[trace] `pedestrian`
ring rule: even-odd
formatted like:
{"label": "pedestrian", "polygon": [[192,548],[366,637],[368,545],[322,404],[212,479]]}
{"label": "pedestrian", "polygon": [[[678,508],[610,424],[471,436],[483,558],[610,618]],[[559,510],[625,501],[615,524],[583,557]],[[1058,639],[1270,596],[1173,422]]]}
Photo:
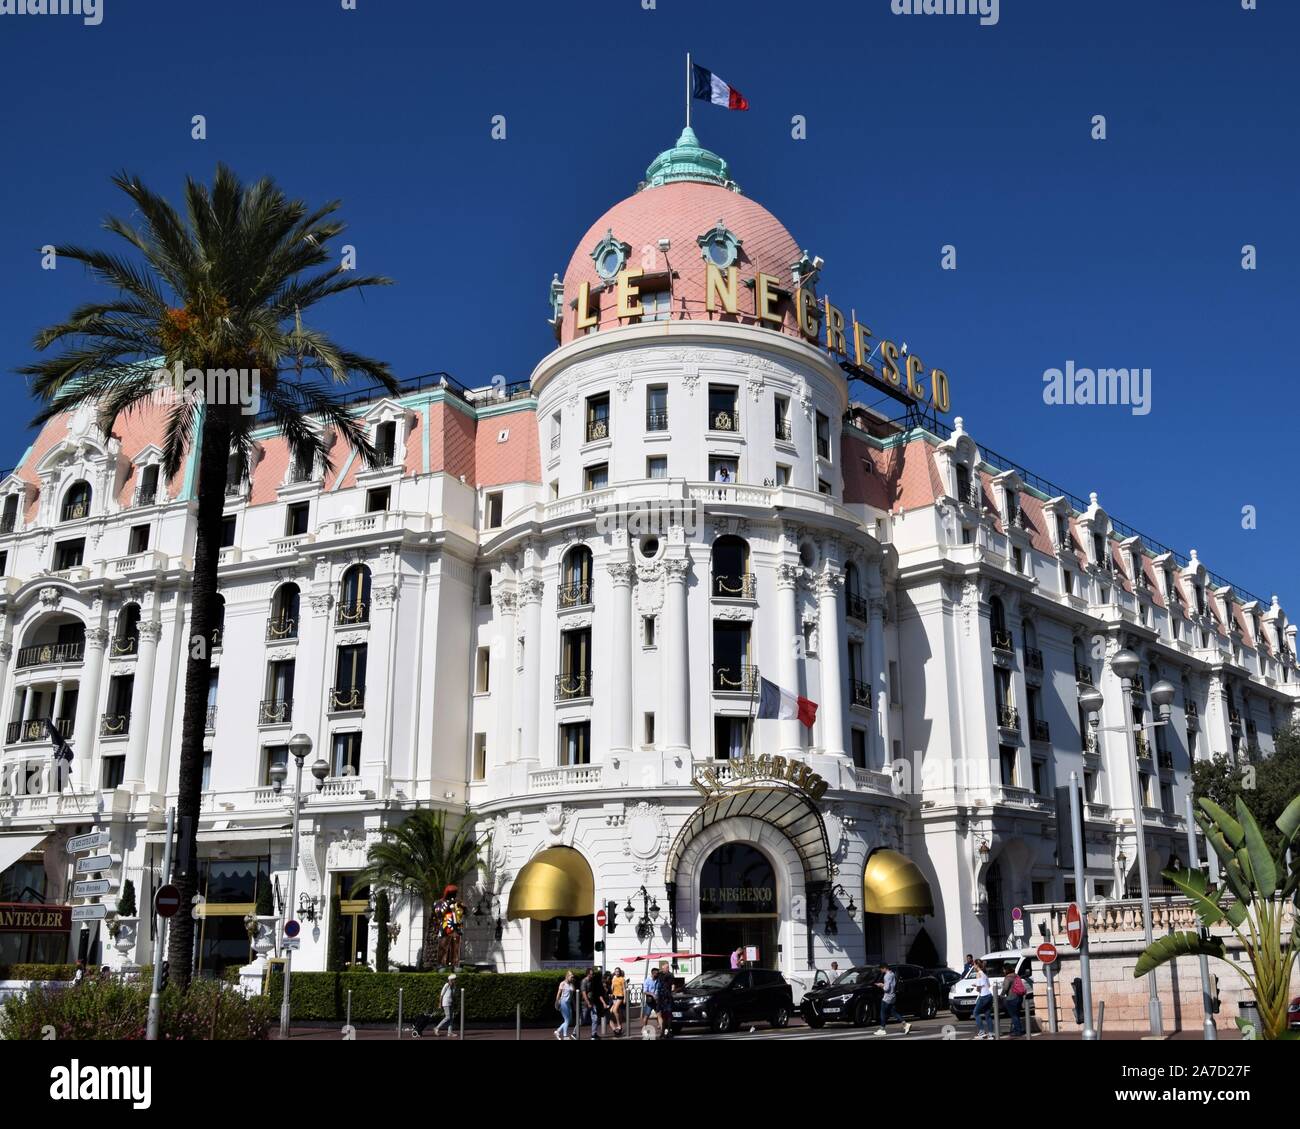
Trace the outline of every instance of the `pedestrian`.
{"label": "pedestrian", "polygon": [[598,1039],[600,975],[599,969],[590,967],[580,984],[580,996],[582,1008],[581,1018],[584,1024],[590,1024],[590,1037],[593,1041]]}
{"label": "pedestrian", "polygon": [[657,1006],[657,987],[658,969],[650,966],[643,984],[643,992],[642,1015],[643,1029],[655,1018]]}
{"label": "pedestrian", "polygon": [[1004,976],[1002,986],[1002,997],[1011,1025],[1009,1037],[1016,1038],[1023,1036],[1024,1030],[1022,1019],[1024,1001],[1027,991],[1026,983],[1016,972],[1015,964],[1007,963],[1004,967]]}
{"label": "pedestrian", "polygon": [[453,972],[448,977],[443,986],[440,996],[440,1004],[442,1012],[442,1017],[434,1030],[434,1037],[440,1036],[443,1028],[446,1027],[450,1038],[458,1037],[452,1025],[455,994],[455,982],[457,978],[457,974]]}
{"label": "pedestrian", "polygon": [[896,1019],[903,1024],[903,1034],[910,1032],[911,1025],[896,1011],[897,974],[883,961],[880,966],[883,977],[881,984],[882,992],[880,1007],[880,1025],[875,1034],[879,1036],[887,1035],[887,1025],[891,1018]]}
{"label": "pedestrian", "polygon": [[982,960],[974,960],[973,966],[977,990],[977,998],[973,1013],[976,1023],[976,1031],[975,1040],[992,1039],[993,1035],[992,1027],[993,1021],[992,1011],[993,1001],[991,984]]}
{"label": "pedestrian", "polygon": [[662,1036],[672,1036],[672,988],[673,978],[667,962],[661,962],[657,982],[657,993],[656,1008],[659,1018],[660,1031]]}
{"label": "pedestrian", "polygon": [[832,984],[839,978],[839,966],[837,961],[832,961],[830,967],[830,977]]}
{"label": "pedestrian", "polygon": [[100,967],[97,979],[99,983],[109,983],[112,979],[112,974],[110,968],[106,965]]}
{"label": "pedestrian", "polygon": [[971,953],[966,953],[965,960],[961,973],[963,979],[971,970],[974,966],[974,959]]}
{"label": "pedestrian", "polygon": [[610,981],[611,1011],[611,1025],[616,1036],[623,1036],[625,1032],[624,1024],[626,997],[626,979],[621,967],[616,967]]}
{"label": "pedestrian", "polygon": [[73,986],[81,986],[86,980],[86,964],[85,960],[79,959],[76,963],[76,967],[73,979]]}
{"label": "pedestrian", "polygon": [[571,1027],[576,1033],[576,1026],[573,1022],[573,1012],[574,978],[572,970],[567,970],[562,981],[558,986],[555,1001],[555,1006],[560,1012],[562,1019],[561,1025],[555,1029],[554,1033],[557,1040],[563,1041],[567,1038],[576,1038],[576,1034],[570,1036]]}
{"label": "pedestrian", "polygon": [[613,974],[606,971],[603,975],[600,997],[603,1023],[602,1027],[603,1033],[607,1034],[613,1030],[613,999],[612,982]]}
{"label": "pedestrian", "polygon": [[735,950],[730,955],[730,969],[735,970],[740,968],[743,962],[743,947],[737,946]]}

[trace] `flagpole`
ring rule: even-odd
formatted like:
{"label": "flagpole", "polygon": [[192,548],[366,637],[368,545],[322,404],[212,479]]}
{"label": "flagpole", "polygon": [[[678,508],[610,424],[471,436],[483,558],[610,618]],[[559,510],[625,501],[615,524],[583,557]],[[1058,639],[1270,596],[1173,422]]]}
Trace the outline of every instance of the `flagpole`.
{"label": "flagpole", "polygon": [[691,99],[691,69],[690,52],[688,51],[686,57],[686,127],[690,129]]}

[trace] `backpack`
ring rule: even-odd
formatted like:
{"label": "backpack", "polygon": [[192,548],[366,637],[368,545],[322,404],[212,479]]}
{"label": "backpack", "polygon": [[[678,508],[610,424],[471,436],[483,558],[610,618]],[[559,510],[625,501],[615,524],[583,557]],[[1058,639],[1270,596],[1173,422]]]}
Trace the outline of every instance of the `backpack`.
{"label": "backpack", "polygon": [[1027,989],[1024,980],[1017,974],[1014,978],[1011,987],[1012,994],[1018,997],[1024,997],[1027,993]]}

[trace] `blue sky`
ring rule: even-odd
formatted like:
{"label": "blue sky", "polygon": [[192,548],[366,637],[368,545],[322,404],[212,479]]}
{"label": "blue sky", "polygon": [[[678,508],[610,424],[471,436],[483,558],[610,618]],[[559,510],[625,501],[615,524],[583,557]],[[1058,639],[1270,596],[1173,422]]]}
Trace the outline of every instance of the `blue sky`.
{"label": "blue sky", "polygon": [[[0,429],[0,464],[15,462],[28,444],[31,407],[14,368],[31,358],[31,335],[95,291],[78,267],[41,271],[37,249],[46,242],[108,243],[99,220],[123,207],[107,177],[126,168],[175,198],[187,173],[206,178],[220,159],[249,177],[267,173],[310,201],[341,197],[361,270],[392,275],[399,285],[323,306],[317,319],[348,345],[388,360],[401,375],[445,369],[467,384],[525,377],[550,346],[545,290],[592,220],[635,187],[646,166],[681,130],[685,50],[745,92],[753,108],[743,115],[696,103],[694,123],[703,142],[726,157],[743,189],[782,219],[805,248],[826,260],[823,290],[951,375],[953,407],[976,439],[1083,496],[1095,490],[1107,510],[1266,598],[1273,591],[1300,617],[1292,431],[1298,402],[1290,328],[1298,289],[1297,162],[1300,4],[1267,0],[1248,12],[1235,0],[1002,0],[995,27],[961,16],[893,16],[888,0],[811,4],[624,0],[464,5],[362,0],[349,12],[336,0],[232,0],[219,4],[105,0],[102,24],[88,28],[72,17],[0,16],[0,265],[0,359],[12,385]],[[1153,410],[1044,405],[1042,373],[1071,361],[1083,367],[1150,367]],[[190,140],[190,118],[207,115],[208,140]],[[1108,140],[1090,140],[1092,115],[1106,115]],[[940,270],[942,245],[956,246],[958,270]],[[1241,270],[1241,247],[1258,247],[1258,270]],[[492,115],[506,115],[507,140],[490,139]],[[791,139],[792,115],[806,115],[807,140]],[[1246,505],[1257,507],[1257,529],[1241,528]]]}

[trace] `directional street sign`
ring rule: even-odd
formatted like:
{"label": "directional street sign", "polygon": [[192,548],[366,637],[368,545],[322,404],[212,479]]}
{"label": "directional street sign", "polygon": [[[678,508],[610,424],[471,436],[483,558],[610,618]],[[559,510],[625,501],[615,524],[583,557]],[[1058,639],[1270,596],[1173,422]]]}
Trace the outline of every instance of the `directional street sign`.
{"label": "directional street sign", "polygon": [[74,882],[73,893],[73,898],[92,897],[106,894],[110,892],[111,884],[108,880],[101,880],[97,879]]}
{"label": "directional street sign", "polygon": [[111,869],[114,865],[113,856],[106,854],[88,856],[77,860],[74,871],[78,874],[95,873]]}
{"label": "directional street sign", "polygon": [[108,908],[105,904],[92,904],[73,907],[71,913],[71,921],[92,921],[105,919]]}
{"label": "directional street sign", "polygon": [[111,837],[107,831],[96,831],[71,838],[67,842],[66,851],[73,854],[89,850],[96,850],[109,845]]}

